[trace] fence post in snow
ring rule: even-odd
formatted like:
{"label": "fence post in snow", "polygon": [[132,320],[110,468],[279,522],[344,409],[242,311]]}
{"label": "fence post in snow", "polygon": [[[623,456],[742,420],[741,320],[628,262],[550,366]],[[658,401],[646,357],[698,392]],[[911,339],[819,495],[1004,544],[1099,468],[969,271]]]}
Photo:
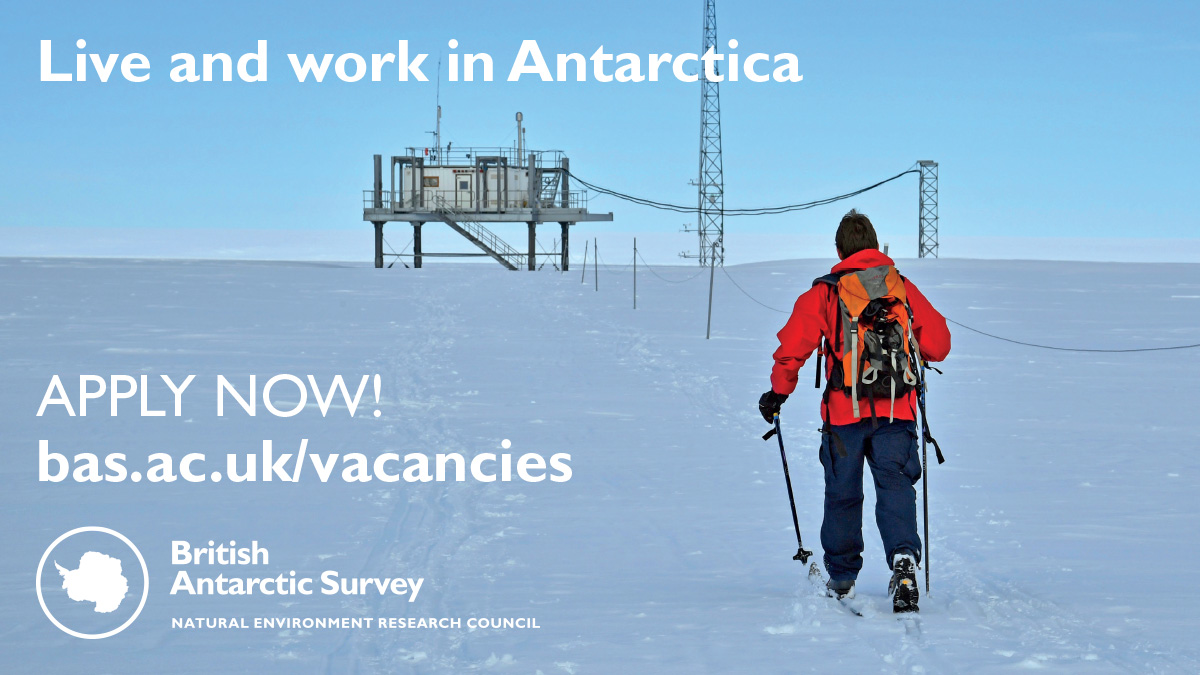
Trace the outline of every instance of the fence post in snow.
{"label": "fence post in snow", "polygon": [[715,267],[715,259],[710,255],[710,281],[708,307],[708,314],[706,330],[706,340],[710,339],[711,331],[711,318],[712,312],[713,290]]}

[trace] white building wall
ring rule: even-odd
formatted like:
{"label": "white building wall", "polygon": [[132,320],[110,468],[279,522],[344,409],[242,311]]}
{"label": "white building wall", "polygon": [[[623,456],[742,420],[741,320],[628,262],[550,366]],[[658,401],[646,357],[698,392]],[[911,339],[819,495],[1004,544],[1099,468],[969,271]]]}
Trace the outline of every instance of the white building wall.
{"label": "white building wall", "polygon": [[[486,203],[478,203],[479,210],[528,208],[529,172],[523,168],[506,168],[489,167],[487,171],[477,177],[474,166],[425,166],[421,188],[425,207],[432,207],[444,202],[457,208],[475,210],[477,201],[486,196]],[[422,173],[406,165],[403,174],[403,188],[398,191],[397,201],[403,200],[405,208],[416,207],[410,203],[413,183]],[[507,195],[504,194],[505,174],[507,174]]]}

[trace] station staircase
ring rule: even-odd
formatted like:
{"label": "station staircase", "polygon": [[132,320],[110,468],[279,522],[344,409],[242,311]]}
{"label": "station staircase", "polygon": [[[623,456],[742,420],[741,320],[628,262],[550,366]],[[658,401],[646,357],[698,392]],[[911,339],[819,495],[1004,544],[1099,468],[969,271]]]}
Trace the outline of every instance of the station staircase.
{"label": "station staircase", "polygon": [[518,270],[527,264],[527,255],[519,252],[481,224],[477,222],[466,212],[439,196],[434,196],[432,212],[441,220],[488,255],[492,257],[509,270]]}
{"label": "station staircase", "polygon": [[558,171],[541,172],[541,181],[539,199],[541,208],[551,208],[556,205],[556,201],[559,197],[559,187],[562,174]]}

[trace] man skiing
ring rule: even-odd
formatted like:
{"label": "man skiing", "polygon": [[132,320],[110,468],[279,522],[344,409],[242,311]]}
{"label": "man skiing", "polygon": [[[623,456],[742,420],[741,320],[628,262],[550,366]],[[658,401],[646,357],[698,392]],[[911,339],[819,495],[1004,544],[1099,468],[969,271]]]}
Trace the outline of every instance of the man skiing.
{"label": "man skiing", "polygon": [[950,335],[945,320],[910,280],[898,275],[890,258],[879,251],[876,233],[868,217],[852,210],[841,219],[834,241],[840,262],[797,299],[790,317],[778,335],[780,346],[775,352],[770,389],[759,400],[760,413],[770,423],[797,385],[798,372],[814,350],[826,358],[821,413],[823,424],[819,455],[825,478],[824,514],[821,537],[830,596],[853,597],[855,581],[862,566],[863,462],[869,464],[876,488],[876,519],[893,577],[889,589],[895,612],[917,612],[916,568],[920,563],[921,542],[917,528],[915,483],[922,477],[915,422],[921,361],[942,361],[950,351]]}

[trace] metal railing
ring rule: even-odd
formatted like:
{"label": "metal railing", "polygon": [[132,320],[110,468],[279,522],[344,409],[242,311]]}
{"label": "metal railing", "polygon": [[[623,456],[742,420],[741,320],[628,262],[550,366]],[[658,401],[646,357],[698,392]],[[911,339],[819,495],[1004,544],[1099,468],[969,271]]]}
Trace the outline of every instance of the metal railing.
{"label": "metal railing", "polygon": [[477,157],[503,157],[510,167],[526,168],[529,154],[535,155],[535,168],[560,168],[564,151],[558,150],[523,150],[520,157],[515,147],[475,147],[455,148],[451,145],[440,149],[433,147],[410,147],[405,149],[409,156],[425,158],[426,166],[473,166]]}
{"label": "metal railing", "polygon": [[443,214],[451,219],[461,228],[497,254],[507,259],[518,268],[525,266],[527,261],[527,255],[519,252],[485,227],[471,219],[471,214],[463,211],[435,194],[432,204],[435,212]]}
{"label": "metal railing", "polygon": [[[530,208],[528,197],[524,192],[517,198],[498,199],[491,195],[488,200],[476,200],[471,192],[466,191],[425,189],[419,192],[415,198],[410,190],[383,190],[381,194],[381,208],[386,211],[397,212],[406,212],[426,210],[439,203],[452,205],[463,212],[490,212],[525,209]],[[588,205],[588,191],[568,191],[568,208],[581,209],[586,210]],[[562,193],[560,189],[555,195],[541,194],[539,207],[544,209],[561,208]],[[375,210],[375,192],[371,190],[363,190],[363,210]]]}

